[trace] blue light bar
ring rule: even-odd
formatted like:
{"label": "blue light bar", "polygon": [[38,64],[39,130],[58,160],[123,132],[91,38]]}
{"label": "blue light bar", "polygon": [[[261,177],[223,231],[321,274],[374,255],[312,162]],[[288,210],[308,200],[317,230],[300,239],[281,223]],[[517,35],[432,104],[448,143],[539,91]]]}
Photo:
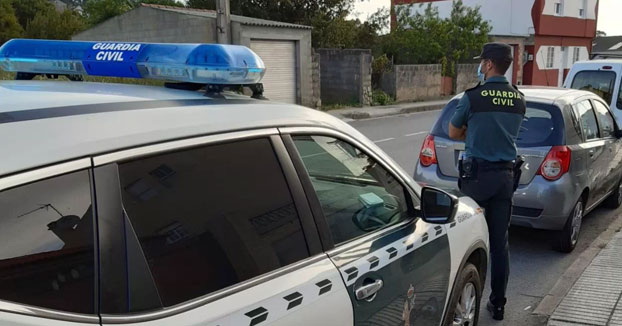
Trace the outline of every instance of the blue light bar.
{"label": "blue light bar", "polygon": [[214,44],[180,44],[113,42],[94,42],[15,39],[7,42],[0,48],[0,68],[6,71],[45,74],[71,74],[97,76],[160,79],[174,81],[207,84],[236,85],[259,83],[266,71],[262,59],[251,50],[243,46]]}

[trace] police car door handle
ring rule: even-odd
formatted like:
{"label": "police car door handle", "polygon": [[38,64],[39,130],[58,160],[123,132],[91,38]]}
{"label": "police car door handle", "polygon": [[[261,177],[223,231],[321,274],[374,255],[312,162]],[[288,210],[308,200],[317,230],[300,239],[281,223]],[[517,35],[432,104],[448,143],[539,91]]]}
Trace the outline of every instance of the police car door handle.
{"label": "police car door handle", "polygon": [[355,290],[355,295],[357,300],[364,300],[371,301],[375,298],[377,293],[383,286],[383,281],[379,279],[372,283],[360,286],[360,287]]}

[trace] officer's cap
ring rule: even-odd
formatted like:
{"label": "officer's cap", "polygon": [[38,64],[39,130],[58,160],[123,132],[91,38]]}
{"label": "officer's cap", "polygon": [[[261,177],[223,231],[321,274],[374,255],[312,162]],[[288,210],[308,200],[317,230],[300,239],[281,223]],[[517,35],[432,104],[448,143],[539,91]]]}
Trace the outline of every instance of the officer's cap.
{"label": "officer's cap", "polygon": [[491,43],[488,43],[484,45],[482,53],[478,56],[473,59],[483,59],[502,60],[506,60],[513,61],[512,52],[512,48],[508,45],[504,43],[495,42]]}

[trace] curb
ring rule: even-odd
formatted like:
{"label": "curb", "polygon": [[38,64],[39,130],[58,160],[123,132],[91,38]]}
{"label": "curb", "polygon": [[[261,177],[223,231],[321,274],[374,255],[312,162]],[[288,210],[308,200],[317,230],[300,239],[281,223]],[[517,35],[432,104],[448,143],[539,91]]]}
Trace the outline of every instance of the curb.
{"label": "curb", "polygon": [[617,219],[609,225],[609,227],[598,236],[583,253],[582,252],[573,263],[560,278],[546,296],[542,300],[532,314],[550,317],[574,285],[594,259],[605,247],[608,243],[622,227],[622,215],[619,215]]}
{"label": "curb", "polygon": [[435,104],[433,105],[415,106],[403,108],[393,108],[377,109],[372,112],[358,111],[351,112],[345,113],[334,113],[334,115],[342,119],[360,120],[400,115],[406,114],[423,112],[440,110],[447,104]]}

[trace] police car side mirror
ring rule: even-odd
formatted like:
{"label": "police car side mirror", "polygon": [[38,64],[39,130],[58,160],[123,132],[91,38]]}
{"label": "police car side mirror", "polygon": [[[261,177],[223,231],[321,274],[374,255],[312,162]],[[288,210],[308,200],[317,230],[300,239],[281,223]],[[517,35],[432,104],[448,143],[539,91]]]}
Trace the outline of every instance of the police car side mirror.
{"label": "police car side mirror", "polygon": [[458,202],[458,198],[446,192],[439,189],[428,187],[423,187],[421,194],[421,210],[422,218],[425,222],[433,224],[445,224],[450,223],[453,219],[457,210]]}

